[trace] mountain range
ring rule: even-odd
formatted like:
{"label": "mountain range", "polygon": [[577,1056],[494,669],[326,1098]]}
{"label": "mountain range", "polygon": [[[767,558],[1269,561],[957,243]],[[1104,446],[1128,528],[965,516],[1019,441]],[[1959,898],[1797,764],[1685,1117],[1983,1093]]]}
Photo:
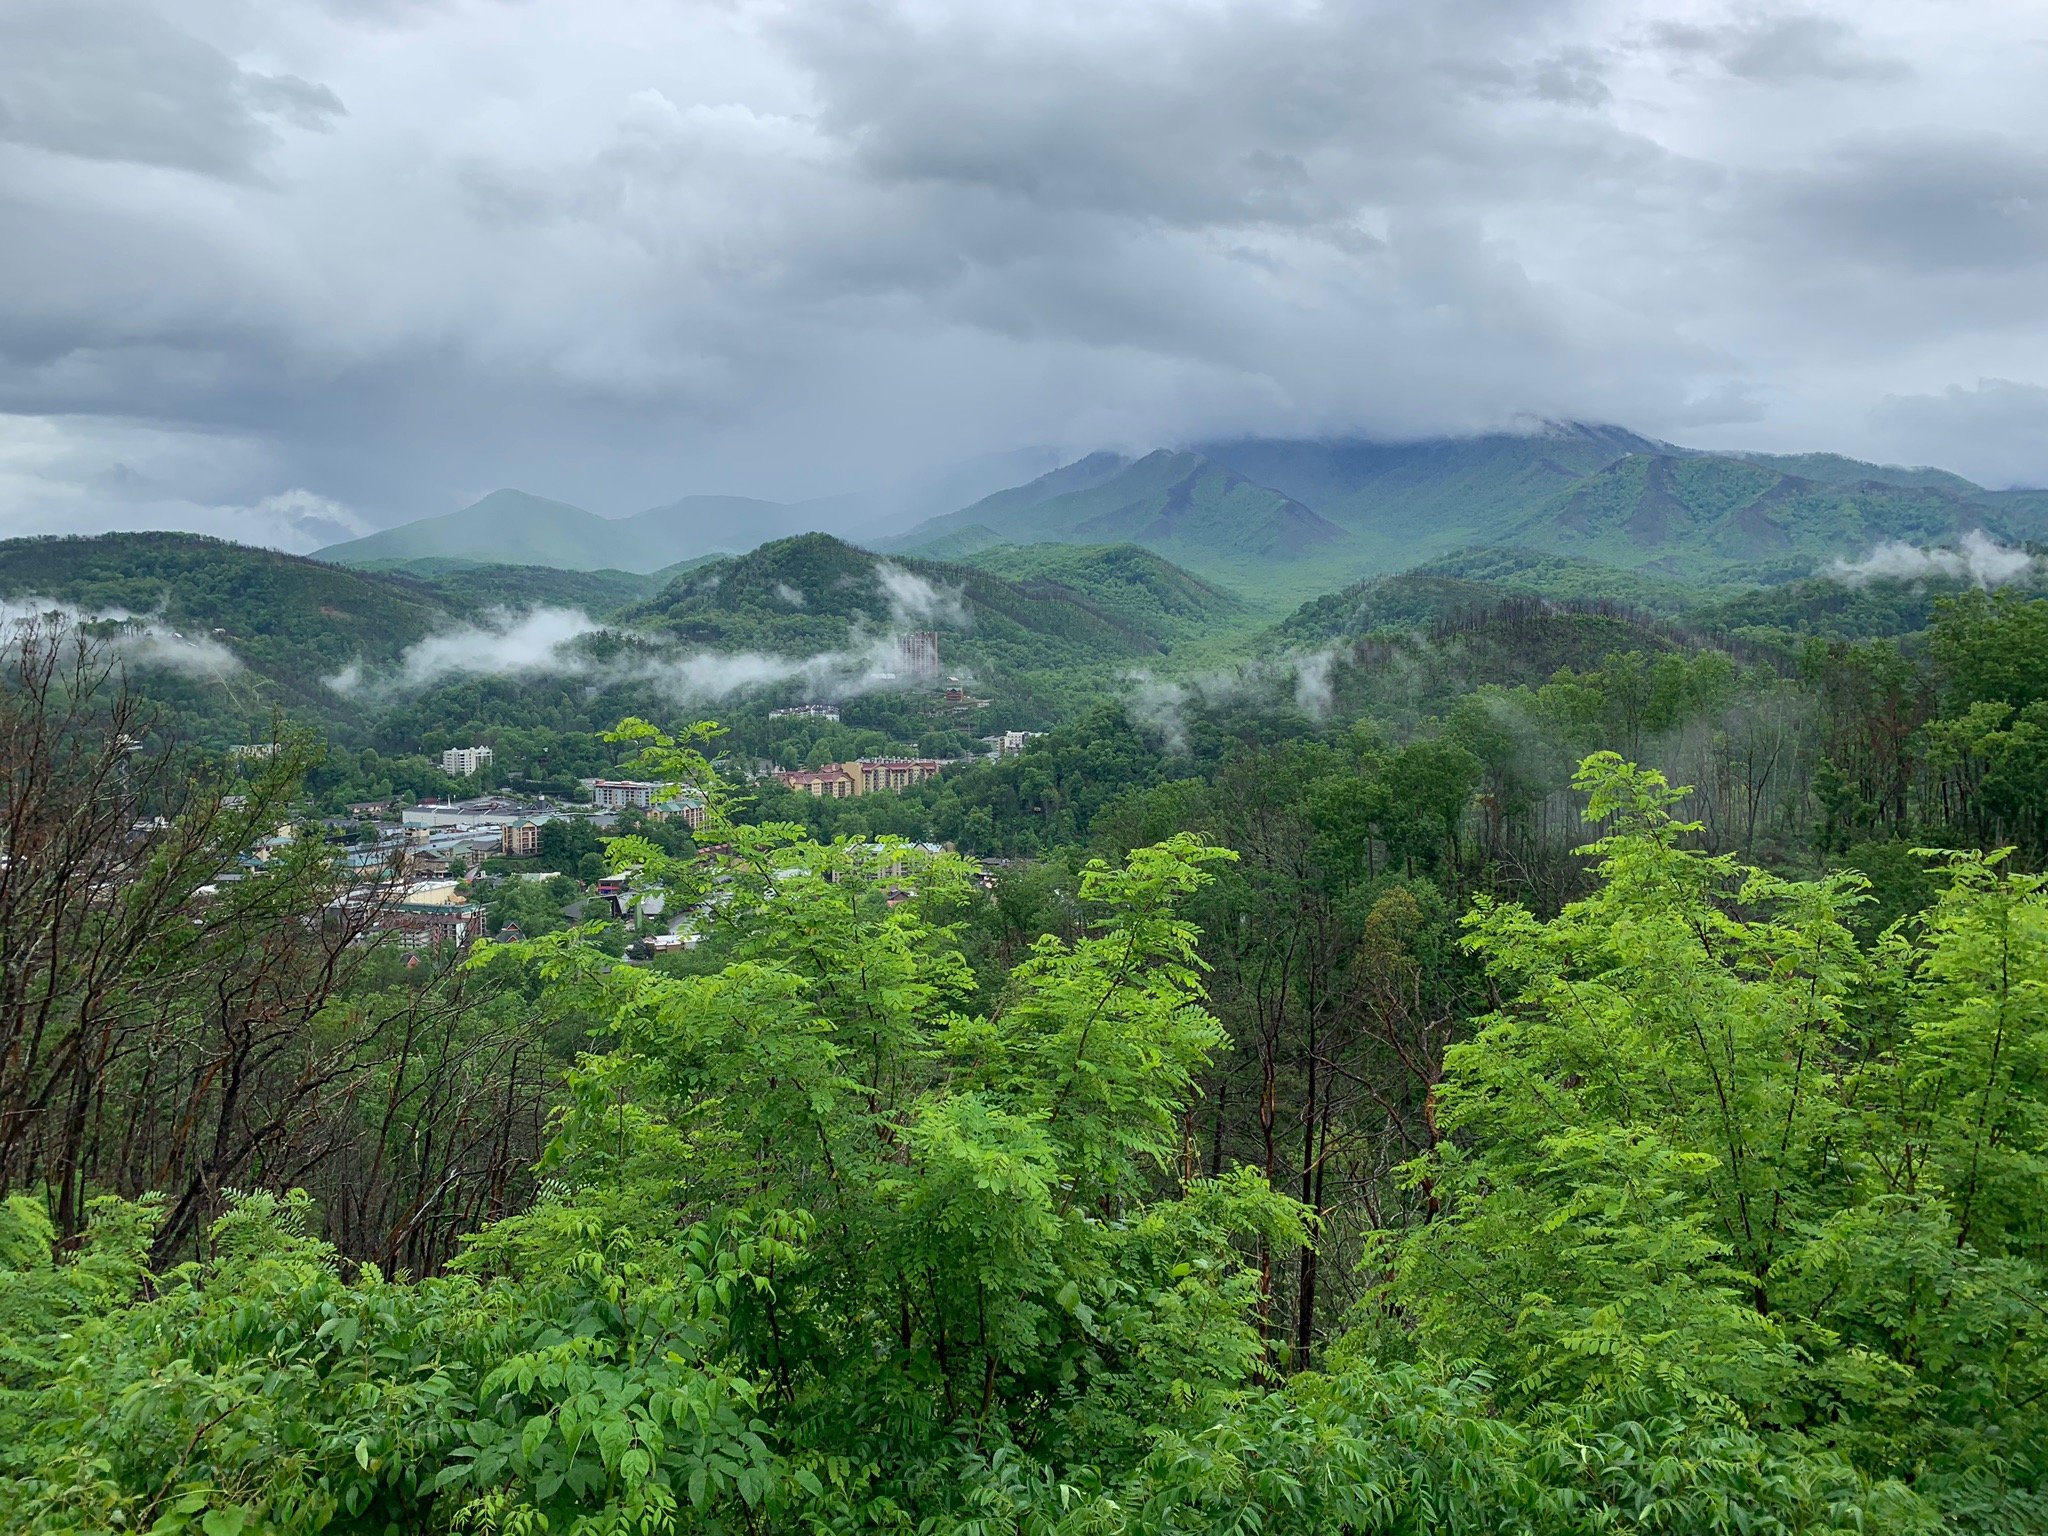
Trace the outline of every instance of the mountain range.
{"label": "mountain range", "polygon": [[[1987,490],[1945,470],[1878,465],[1824,453],[1777,455],[1685,449],[1616,427],[1563,424],[1540,431],[1392,443],[1353,439],[1236,439],[1134,455],[1095,452],[891,533],[879,525],[852,536],[881,551],[958,562],[1004,546],[1134,544],[1226,588],[1294,602],[1354,579],[1402,569],[1475,544],[1589,557],[1609,566],[1695,582],[1795,573],[1887,540],[1939,543],[1979,526],[2006,540],[2048,532],[2048,492]],[[507,489],[462,510],[329,547],[319,557],[338,563],[420,570],[423,559],[648,573],[805,532],[852,514],[846,502],[775,503],[733,496],[692,496],[618,520]]]}
{"label": "mountain range", "polygon": [[810,517],[782,504],[734,496],[692,496],[624,518],[609,519],[571,505],[511,489],[501,489],[458,511],[392,528],[322,549],[319,558],[352,566],[393,565],[428,560],[646,573],[713,553],[738,551],[767,540],[810,529]]}
{"label": "mountain range", "polygon": [[1237,440],[1136,459],[1101,453],[918,527],[892,541],[895,548],[963,556],[998,542],[1045,540],[1086,544],[1112,534],[1160,551],[1198,571],[1241,585],[1262,570],[1281,573],[1361,576],[1405,568],[1460,547],[1489,545],[1595,558],[1610,566],[1696,581],[1801,569],[1888,540],[1943,542],[1979,526],[2010,539],[2048,530],[2048,496],[1990,492],[1946,471],[1870,464],[1826,454],[1781,456],[1689,450],[1612,427],[1568,425],[1537,432],[1384,444],[1358,440]]}
{"label": "mountain range", "polygon": [[[1237,600],[1144,549],[1131,546],[1009,548],[987,554],[994,568],[875,554],[825,534],[804,534],[658,576],[422,558],[419,570],[362,570],[196,535],[154,532],[0,540],[0,618],[65,608],[116,644],[120,661],[147,681],[146,691],[212,745],[261,738],[276,708],[346,736],[378,700],[337,688],[334,680],[350,666],[385,675],[421,640],[454,636],[471,648],[534,609],[577,609],[620,644],[657,659],[713,650],[797,658],[887,649],[905,629],[937,630],[941,666],[1022,699],[1041,686],[1031,678],[1145,663],[1244,618]],[[631,697],[617,704],[613,717],[644,706]]]}

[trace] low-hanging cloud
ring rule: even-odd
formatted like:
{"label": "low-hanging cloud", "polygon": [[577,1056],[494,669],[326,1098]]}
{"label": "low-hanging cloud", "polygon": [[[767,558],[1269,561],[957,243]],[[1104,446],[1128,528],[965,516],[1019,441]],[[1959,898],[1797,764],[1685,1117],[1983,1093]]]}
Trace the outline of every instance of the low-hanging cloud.
{"label": "low-hanging cloud", "polygon": [[31,627],[65,626],[78,630],[119,659],[133,666],[163,670],[221,682],[243,670],[241,661],[229,647],[212,635],[187,633],[173,628],[159,616],[137,615],[119,608],[95,610],[51,599],[30,596],[0,599],[0,636],[17,643]]}
{"label": "low-hanging cloud", "polygon": [[1921,580],[1937,577],[1969,580],[1981,587],[1992,588],[2025,578],[2036,570],[2039,563],[2028,551],[2003,544],[1981,529],[1965,532],[1955,548],[1923,547],[1900,541],[1882,542],[1859,561],[1834,560],[1824,573],[1849,585],[1862,585],[1878,579]]}
{"label": "low-hanging cloud", "polygon": [[1126,674],[1125,714],[1134,724],[1157,734],[1168,753],[1179,754],[1188,750],[1191,710],[1255,703],[1275,710],[1290,707],[1314,720],[1326,720],[1334,706],[1334,677],[1338,648],[1328,647],[1316,651],[1255,659],[1236,668],[1199,673],[1181,678],[1163,678],[1145,671]]}
{"label": "low-hanging cloud", "polygon": [[[575,677],[602,686],[637,686],[674,705],[716,702],[795,683],[808,698],[844,697],[906,685],[896,630],[882,635],[855,633],[846,646],[802,656],[679,647],[655,635],[610,629],[579,609],[543,607],[521,612],[497,611],[476,622],[437,632],[406,648],[395,662],[382,667],[354,661],[323,680],[334,692],[365,697],[410,695],[458,677]],[[595,644],[602,635],[618,643]]]}
{"label": "low-hanging cloud", "polygon": [[879,561],[875,568],[876,580],[890,607],[890,621],[894,628],[909,628],[923,624],[936,623],[965,628],[970,622],[963,595],[957,588],[939,585],[912,571],[888,561]]}

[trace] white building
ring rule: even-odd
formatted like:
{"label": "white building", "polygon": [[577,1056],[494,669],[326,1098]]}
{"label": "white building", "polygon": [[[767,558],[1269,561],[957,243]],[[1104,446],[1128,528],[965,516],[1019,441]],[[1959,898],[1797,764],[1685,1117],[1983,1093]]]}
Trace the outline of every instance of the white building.
{"label": "white building", "polygon": [[1022,753],[1028,743],[1045,733],[1032,731],[1012,730],[981,738],[988,747],[991,759],[1013,756]]}
{"label": "white building", "polygon": [[453,776],[467,777],[475,775],[478,771],[492,763],[494,754],[489,746],[480,745],[472,747],[446,749],[441,756],[441,767],[443,772]]}
{"label": "white building", "polygon": [[601,809],[631,808],[650,809],[661,786],[652,782],[594,779],[587,782],[592,794],[594,804]]}

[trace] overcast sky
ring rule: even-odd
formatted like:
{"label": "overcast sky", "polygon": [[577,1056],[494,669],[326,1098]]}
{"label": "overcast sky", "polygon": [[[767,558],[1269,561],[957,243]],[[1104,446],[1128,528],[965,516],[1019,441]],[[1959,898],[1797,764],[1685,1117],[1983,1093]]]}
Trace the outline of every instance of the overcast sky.
{"label": "overcast sky", "polygon": [[2048,482],[2048,18],[2041,0],[1837,0],[1815,6],[1484,0],[781,0],[0,0],[0,532],[177,525],[302,548],[326,527],[406,521],[510,484],[616,515],[699,490],[794,498],[863,487],[1002,448],[1142,448],[1229,432],[1419,435],[1545,418],[1604,419],[1691,444],[1833,449],[1890,461],[1941,463],[1992,483]]}

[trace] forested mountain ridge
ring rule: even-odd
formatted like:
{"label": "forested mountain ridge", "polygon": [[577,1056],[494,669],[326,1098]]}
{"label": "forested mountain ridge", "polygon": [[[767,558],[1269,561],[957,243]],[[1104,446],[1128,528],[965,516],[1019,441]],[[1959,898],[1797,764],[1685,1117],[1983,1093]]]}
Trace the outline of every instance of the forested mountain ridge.
{"label": "forested mountain ridge", "polygon": [[1534,506],[1630,453],[1683,452],[1621,428],[1569,423],[1530,433],[1500,433],[1394,442],[1353,439],[1248,439],[1202,445],[1199,451],[1256,482],[1273,486],[1348,530],[1365,535],[1430,539],[1441,526],[1472,534]]}
{"label": "forested mountain ridge", "polygon": [[[2048,492],[1988,491],[1946,470],[1865,463],[1834,454],[1719,453],[1670,445],[1617,427],[1560,422],[1535,431],[1391,442],[1351,439],[1238,439],[1131,456],[1100,451],[871,543],[882,549],[956,561],[998,544],[1133,542],[1268,601],[1298,601],[1335,577],[1348,579],[1406,568],[1464,545],[1507,545],[1569,553],[1699,581],[1740,574],[1749,566],[1854,554],[1878,541],[1945,539],[1978,525],[2010,538],[2048,530]],[[808,532],[846,512],[859,498],[784,504],[730,496],[693,496],[618,520],[515,491],[500,490],[471,507],[329,547],[320,558],[388,567],[424,559],[643,573]]]}
{"label": "forested mountain ridge", "polygon": [[318,558],[341,565],[421,559],[450,559],[514,565],[557,566],[568,569],[631,568],[643,555],[629,551],[616,523],[578,507],[511,489],[498,489],[467,507],[323,548]]}
{"label": "forested mountain ridge", "polygon": [[[1203,444],[1193,455],[1093,456],[916,529],[897,543],[963,558],[992,543],[1129,538],[1247,589],[1275,581],[1293,590],[1310,564],[1348,578],[1404,569],[1463,545],[1496,545],[1571,554],[1693,581],[1738,578],[1754,569],[1854,555],[1881,541],[1940,542],[1978,526],[2012,539],[2048,528],[2038,492],[1989,492],[1945,470],[1867,464],[1837,455],[1718,454],[1662,443],[1618,428],[1566,423],[1535,432],[1386,443],[1358,440],[1248,440]],[[1227,472],[1229,513],[1210,524],[1176,524],[1162,476],[1192,462]],[[1242,536],[1218,531],[1235,516],[1252,519]]]}
{"label": "forested mountain ridge", "polygon": [[[332,724],[340,718],[339,703],[322,680],[348,659],[387,662],[432,631],[456,621],[465,604],[417,578],[356,572],[315,560],[202,536],[177,533],[118,533],[79,537],[41,537],[0,541],[0,598],[18,605],[33,598],[67,604],[94,616],[119,611],[163,625],[170,642],[133,655],[130,662],[151,674],[151,689],[185,712],[211,717],[242,740],[263,729],[272,709],[283,708]],[[192,665],[180,658],[202,658],[210,646],[225,654],[225,668]]]}
{"label": "forested mountain ridge", "polygon": [[[1159,654],[1186,620],[1155,601],[1145,605],[1097,601],[1085,588],[1102,582],[1098,557],[1080,561],[1073,584],[1043,573],[1016,580],[970,565],[874,554],[826,534],[805,534],[693,569],[620,617],[636,627],[719,649],[757,648],[791,657],[837,649],[861,640],[909,629],[940,631],[943,654],[1036,670]],[[1162,566],[1142,573],[1157,580]]]}
{"label": "forested mountain ridge", "polygon": [[[456,558],[423,557],[415,559],[369,562],[351,566],[354,570],[413,578],[447,596],[451,602],[475,610],[528,608],[540,605],[573,606],[601,616],[646,599],[682,571],[675,566],[644,574],[611,569],[582,570],[551,566],[489,564]],[[700,562],[685,562],[684,569]]]}
{"label": "forested mountain ridge", "polygon": [[1630,454],[1579,482],[1529,515],[1493,530],[1490,537],[1504,544],[1591,555],[1616,565],[1705,579],[1772,562],[1817,565],[1831,558],[1853,557],[1884,541],[1945,545],[1971,529],[1987,529],[2009,539],[2040,531],[2028,518],[1942,485],[1900,485],[1874,479],[1826,481],[1802,478],[1756,462],[1713,455]]}
{"label": "forested mountain ridge", "polygon": [[1253,483],[1230,468],[1196,454],[1161,449],[1133,461],[1110,455],[1093,455],[1011,492],[999,493],[958,512],[928,521],[891,542],[909,550],[974,528],[989,528],[1008,542],[1137,543],[1204,570],[1234,560],[1286,564],[1345,541],[1344,531],[1288,495]]}
{"label": "forested mountain ridge", "polygon": [[1481,547],[1457,551],[1401,573],[1370,577],[1304,603],[1273,627],[1274,638],[1286,644],[1309,645],[1361,637],[1375,632],[1422,628],[1518,597],[1606,603],[1676,617],[1710,599],[1708,589],[1621,569],[1578,556],[1549,554],[1520,548]]}
{"label": "forested mountain ridge", "polygon": [[1227,625],[1242,614],[1243,604],[1233,595],[1137,544],[1075,545],[1047,544],[990,546],[959,558],[959,562],[1026,585],[1042,580],[1081,595],[1100,610],[1123,618],[1156,635],[1199,634]]}

